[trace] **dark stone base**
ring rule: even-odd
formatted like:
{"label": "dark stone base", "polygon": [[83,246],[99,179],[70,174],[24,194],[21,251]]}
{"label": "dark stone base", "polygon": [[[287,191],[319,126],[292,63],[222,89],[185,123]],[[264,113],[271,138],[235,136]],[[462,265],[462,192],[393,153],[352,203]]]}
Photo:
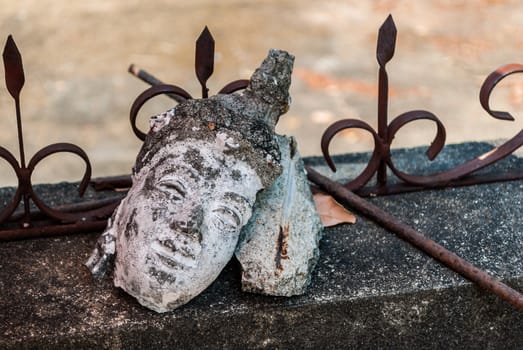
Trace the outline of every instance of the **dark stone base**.
{"label": "dark stone base", "polygon": [[[504,301],[478,288],[388,232],[359,216],[356,225],[342,225],[326,230],[321,245],[321,256],[307,295],[292,298],[260,296],[241,292],[238,263],[233,260],[211,287],[184,307],[166,314],[158,314],[142,307],[132,298],[112,286],[110,279],[95,283],[83,265],[99,234],[84,234],[11,242],[0,242],[0,349],[90,348],[103,349],[137,348],[226,349],[262,349],[424,348],[523,349],[523,314]],[[397,216],[423,233],[516,289],[523,291],[523,181],[513,181],[479,186],[413,193],[372,199],[373,203]],[[509,168],[522,169],[523,165],[521,158],[511,157]],[[470,143],[456,148],[468,149]],[[349,155],[342,160],[354,161]]]}

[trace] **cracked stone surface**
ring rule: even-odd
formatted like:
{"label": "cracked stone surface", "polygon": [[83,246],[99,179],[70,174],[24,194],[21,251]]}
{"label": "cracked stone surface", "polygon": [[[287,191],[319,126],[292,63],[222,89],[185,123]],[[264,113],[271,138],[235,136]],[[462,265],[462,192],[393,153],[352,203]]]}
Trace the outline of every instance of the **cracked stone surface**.
{"label": "cracked stone surface", "polygon": [[281,153],[281,161],[283,172],[271,187],[259,194],[256,206],[249,222],[242,230],[242,235],[236,251],[236,256],[242,267],[242,290],[271,295],[288,296],[304,294],[310,281],[312,272],[319,256],[319,243],[323,227],[313,201],[302,160],[298,152],[296,142],[292,137],[278,136]]}

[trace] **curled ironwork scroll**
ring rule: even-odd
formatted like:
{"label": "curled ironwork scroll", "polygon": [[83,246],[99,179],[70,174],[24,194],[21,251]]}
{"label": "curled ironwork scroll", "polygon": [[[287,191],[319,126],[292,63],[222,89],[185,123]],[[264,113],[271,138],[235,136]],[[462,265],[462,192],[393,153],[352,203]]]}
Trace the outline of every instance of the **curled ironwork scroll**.
{"label": "curled ironwork scroll", "polygon": [[[321,140],[321,147],[325,159],[332,170],[337,170],[329,153],[329,145],[331,141],[340,131],[348,129],[359,129],[369,132],[374,140],[374,149],[367,165],[358,176],[344,185],[349,190],[357,191],[361,194],[384,194],[415,190],[423,188],[445,187],[450,185],[469,184],[492,181],[491,177],[477,177],[470,181],[463,181],[469,175],[511,154],[523,144],[523,130],[501,145],[467,162],[456,167],[439,173],[428,175],[416,175],[403,172],[394,165],[391,154],[391,144],[398,130],[407,124],[419,120],[428,120],[436,124],[436,135],[426,153],[429,160],[434,160],[445,145],[446,132],[443,124],[435,114],[422,110],[414,110],[401,114],[388,123],[388,76],[385,66],[393,58],[397,32],[392,16],[389,16],[379,30],[377,44],[377,60],[379,65],[378,128],[377,132],[366,122],[354,119],[346,119],[335,122],[326,129]],[[480,102],[483,108],[494,118],[511,121],[515,119],[507,112],[491,110],[489,102],[491,93],[496,85],[503,79],[511,74],[523,72],[523,64],[508,64],[499,68],[487,77],[480,90]],[[403,183],[396,185],[387,185],[387,166]],[[523,178],[523,172],[504,177],[495,177],[495,181]],[[375,187],[363,187],[377,174]]]}
{"label": "curled ironwork scroll", "polygon": [[[170,97],[174,100],[179,103],[193,98],[187,91],[180,87],[175,85],[165,84],[160,80],[146,72],[138,68],[134,65],[130,65],[129,72],[152,86],[139,95],[135,100],[131,108],[130,115],[130,120],[133,132],[141,141],[145,140],[146,133],[140,130],[136,124],[139,110],[145,103],[156,96],[164,94]],[[214,55],[215,41],[206,25],[196,42],[195,59],[195,71],[202,90],[202,98],[208,98],[208,94],[209,90],[206,85],[208,80],[213,73],[214,67]],[[225,85],[217,94],[229,94],[244,89],[248,86],[249,80],[242,79],[236,80]]]}
{"label": "curled ironwork scroll", "polygon": [[[15,102],[19,148],[20,161],[9,151],[5,147],[0,147],[0,158],[4,159],[12,168],[18,180],[18,185],[12,197],[0,211],[0,225],[17,220],[19,228],[4,228],[0,226],[0,240],[5,239],[40,236],[44,233],[54,230],[57,234],[60,230],[56,225],[65,225],[66,229],[87,230],[100,228],[115,207],[114,203],[106,203],[89,207],[76,208],[76,210],[69,210],[72,208],[54,208],[46,204],[37,194],[33,188],[31,177],[35,169],[40,162],[52,154],[65,152],[74,154],[80,157],[85,164],[85,171],[78,188],[79,196],[83,195],[89,184],[91,173],[91,166],[87,154],[78,146],[68,143],[57,143],[46,146],[35,153],[26,165],[20,106],[20,94],[25,82],[25,78],[21,55],[12,36],[8,36],[3,53],[6,87]],[[40,214],[46,218],[46,228],[42,229],[33,218],[30,205],[31,201],[38,209]],[[22,202],[23,210],[19,214],[13,215]],[[53,220],[54,224],[49,224],[48,219]]]}

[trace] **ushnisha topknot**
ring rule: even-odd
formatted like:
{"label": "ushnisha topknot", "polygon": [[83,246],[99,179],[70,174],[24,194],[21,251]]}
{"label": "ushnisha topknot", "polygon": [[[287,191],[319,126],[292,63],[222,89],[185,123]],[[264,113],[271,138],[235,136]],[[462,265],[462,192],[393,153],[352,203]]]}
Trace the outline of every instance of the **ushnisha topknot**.
{"label": "ushnisha topknot", "polygon": [[162,127],[154,128],[158,131],[149,133],[138,155],[133,174],[138,173],[166,143],[190,139],[211,141],[217,138],[223,138],[225,143],[230,138],[230,144],[225,151],[248,163],[255,168],[260,175],[264,186],[270,185],[281,172],[279,147],[274,135],[275,126],[281,115],[288,110],[290,101],[289,90],[294,57],[285,51],[271,49],[268,55],[260,66],[251,77],[248,87],[240,93],[225,95],[216,95],[206,99],[196,99],[185,101],[162,115],[168,115],[171,119]]}

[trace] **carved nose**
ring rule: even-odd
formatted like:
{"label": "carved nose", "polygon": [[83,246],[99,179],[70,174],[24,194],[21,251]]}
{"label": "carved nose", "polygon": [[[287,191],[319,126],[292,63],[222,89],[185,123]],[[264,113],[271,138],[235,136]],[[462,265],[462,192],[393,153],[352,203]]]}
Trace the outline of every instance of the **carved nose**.
{"label": "carved nose", "polygon": [[190,232],[192,227],[192,223],[189,221],[173,221],[170,226],[173,230],[178,231],[184,233],[188,233]]}
{"label": "carved nose", "polygon": [[203,221],[203,211],[200,206],[195,209],[187,220],[175,220],[171,222],[170,227],[172,230],[183,233],[188,236],[192,236],[193,235],[197,237],[200,242],[201,238],[200,228]]}

